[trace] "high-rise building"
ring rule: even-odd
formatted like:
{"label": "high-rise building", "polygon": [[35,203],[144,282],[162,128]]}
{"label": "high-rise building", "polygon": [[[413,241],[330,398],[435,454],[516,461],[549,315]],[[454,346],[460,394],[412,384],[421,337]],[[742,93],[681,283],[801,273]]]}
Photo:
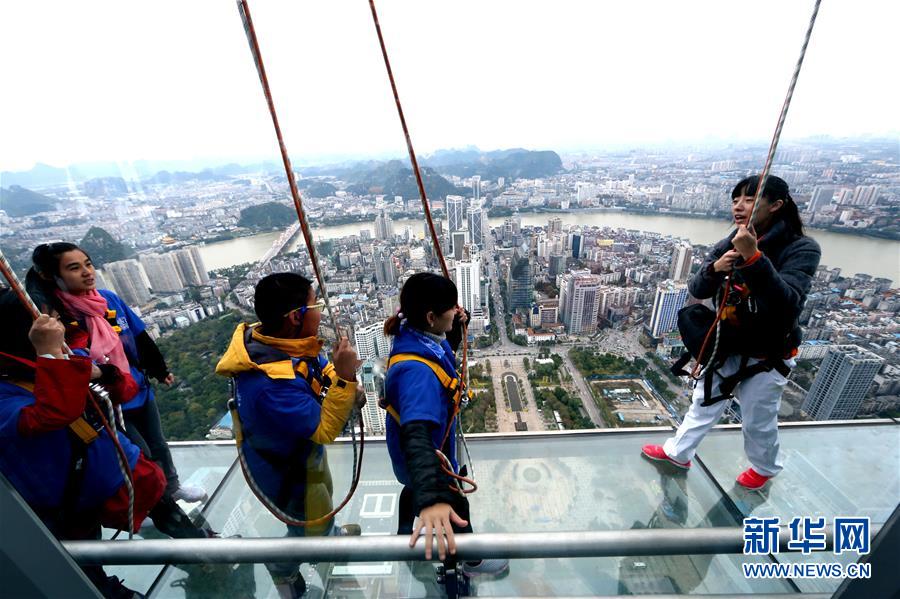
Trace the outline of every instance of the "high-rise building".
{"label": "high-rise building", "polygon": [[884,363],[883,358],[856,345],[838,345],[829,347],[810,390],[802,406],[802,410],[815,420],[827,420],[854,419],[876,375]]}
{"label": "high-rise building", "polygon": [[[439,240],[443,238],[443,220],[435,220],[431,222],[433,222],[436,234]],[[429,244],[431,241],[431,234],[429,226],[427,219],[423,224],[423,237]]]}
{"label": "high-rise building", "polygon": [[459,293],[460,302],[463,307],[471,312],[480,307],[481,301],[480,297],[481,261],[479,253],[475,252],[466,260],[457,262],[455,268],[455,278]]}
{"label": "high-rise building", "polygon": [[558,233],[562,233],[562,219],[559,217],[553,217],[548,220],[548,234]]}
{"label": "high-rise building", "polygon": [[387,250],[381,250],[375,255],[374,264],[376,281],[378,285],[394,285],[397,279],[398,273],[393,257]]}
{"label": "high-rise building", "polygon": [[393,240],[394,232],[393,223],[390,215],[386,213],[384,209],[381,209],[375,219],[374,226],[376,239],[388,241]]}
{"label": "high-rise building", "polygon": [[559,275],[564,273],[566,268],[567,256],[563,254],[550,255],[549,262],[549,273],[550,277],[554,278]]}
{"label": "high-rise building", "polygon": [[141,255],[139,259],[145,271],[151,287],[154,293],[176,293],[184,290],[184,284],[180,277],[176,266],[174,257],[171,253],[157,254],[150,253]]}
{"label": "high-rise building", "polygon": [[827,206],[830,204],[834,196],[835,188],[832,186],[816,186],[806,210],[809,213],[814,213]]}
{"label": "high-rise building", "polygon": [[472,204],[467,211],[467,222],[471,243],[476,246],[482,251],[485,247],[485,225],[486,223],[485,212],[481,205],[480,201],[476,200]]}
{"label": "high-rise building", "polygon": [[449,233],[452,234],[463,229],[465,224],[465,219],[466,201],[462,196],[447,195],[445,202],[447,215]]}
{"label": "high-rise building", "polygon": [[534,289],[532,268],[531,263],[527,255],[524,256],[520,254],[520,250],[516,249],[513,254],[508,271],[507,286],[509,297],[509,309],[513,310],[517,308],[530,308],[533,302]]}
{"label": "high-rise building", "polygon": [[478,175],[474,175],[471,179],[472,183],[472,187],[473,197],[474,201],[479,201],[481,197],[481,177]]}
{"label": "high-rise building", "polygon": [[569,242],[569,247],[571,250],[571,256],[576,260],[581,258],[583,247],[583,236],[579,233],[570,233],[568,240]]}
{"label": "high-rise building", "polygon": [[139,262],[133,258],[120,261],[105,264],[105,271],[121,298],[129,305],[140,306],[149,302],[151,298],[148,287],[147,275]]}
{"label": "high-rise building", "polygon": [[686,243],[679,243],[674,247],[669,271],[669,278],[677,282],[686,282],[689,277],[691,269],[692,253],[692,248],[690,244]]}
{"label": "high-rise building", "polygon": [[362,387],[366,397],[366,404],[362,410],[363,424],[368,435],[383,435],[385,431],[385,412],[378,407],[379,400],[384,394],[384,377],[375,367],[372,361],[365,361],[362,366],[360,379],[362,383]]}
{"label": "high-rise building", "polygon": [[877,202],[879,191],[879,185],[860,185],[855,188],[853,200],[854,205],[861,206],[874,206]]}
{"label": "high-rise building", "polygon": [[204,262],[197,246],[191,246],[172,252],[178,274],[185,285],[192,285],[197,286],[209,284],[209,277]]}
{"label": "high-rise building", "polygon": [[853,199],[854,193],[852,189],[848,188],[842,188],[837,191],[835,198],[835,204],[841,206],[853,205]]}
{"label": "high-rise building", "polygon": [[357,352],[360,359],[365,360],[372,360],[385,357],[389,354],[390,349],[390,345],[383,331],[383,323],[377,321],[367,325],[358,326],[354,333]]}
{"label": "high-rise building", "polygon": [[452,252],[454,260],[462,260],[464,257],[464,251],[468,241],[468,233],[465,229],[451,233],[451,240]]}
{"label": "high-rise building", "polygon": [[667,280],[658,285],[654,301],[650,323],[650,333],[652,337],[659,338],[676,328],[678,311],[684,306],[688,293],[686,284]]}
{"label": "high-rise building", "polygon": [[601,285],[601,279],[595,275],[571,273],[564,276],[561,288],[559,305],[561,310],[563,322],[569,334],[590,334],[596,332],[601,297],[599,292]]}
{"label": "high-rise building", "polygon": [[102,269],[95,269],[95,286],[99,289],[106,289],[118,293],[114,286],[114,285],[110,278],[106,275]]}

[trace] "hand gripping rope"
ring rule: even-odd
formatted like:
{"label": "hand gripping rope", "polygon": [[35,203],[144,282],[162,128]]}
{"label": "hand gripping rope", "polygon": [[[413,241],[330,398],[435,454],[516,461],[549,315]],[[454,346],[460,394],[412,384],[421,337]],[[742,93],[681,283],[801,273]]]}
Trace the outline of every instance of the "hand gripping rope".
{"label": "hand gripping rope", "polygon": [[[748,221],[751,228],[759,207],[759,200],[762,195],[774,158],[786,118],[792,99],[819,10],[821,0],[816,0],[807,28],[799,56],[794,68],[785,99],[783,103],[756,191],[750,217]],[[695,379],[702,378],[707,371],[712,368],[718,351],[721,330],[721,318],[728,296],[728,290],[729,281],[727,280],[720,307],[718,309],[715,321],[707,333],[698,356],[698,360],[691,372],[691,377]],[[704,369],[699,360],[704,354],[713,332],[715,330],[714,345],[707,365]]]}
{"label": "hand gripping rope", "polygon": [[[133,539],[134,515],[134,491],[132,473],[128,463],[127,457],[118,439],[116,428],[116,411],[106,390],[100,384],[90,382],[88,398],[114,445],[119,466],[128,494],[128,538]],[[34,320],[43,314],[28,294],[20,280],[1,250],[0,253],[0,271],[11,289],[17,296],[21,303],[31,315]],[[108,418],[98,403],[98,399],[106,407]],[[72,353],[68,346],[64,344],[63,350],[68,354]],[[121,409],[118,413],[121,422]]]}
{"label": "hand gripping rope", "polygon": [[[341,338],[341,333],[330,302],[326,284],[321,271],[313,237],[302,202],[289,156],[283,138],[252,18],[247,0],[237,0],[237,5],[267,104],[278,143],[293,202],[303,237],[320,291],[333,326],[337,344]],[[320,524],[332,518],[347,504],[357,488],[360,479],[364,445],[364,426],[360,410],[354,416],[358,420],[360,437],[358,454],[352,421],[350,427],[353,440],[354,462],[353,477],[349,491],[341,503],[328,514],[314,520],[304,521],[293,519],[271,503],[259,489],[248,468],[241,448],[242,434],[239,439],[240,420],[235,406],[232,411],[239,458],[246,479],[252,491],[275,517],[289,525],[302,527]]]}
{"label": "hand gripping rope", "polygon": [[[449,273],[438,236],[434,224],[422,177],[402,107],[377,13],[374,0],[368,0],[373,21],[394,99],[420,196],[424,214],[433,245],[443,276],[449,279]],[[467,322],[462,322],[462,356],[459,376],[463,394],[463,401],[455,403],[454,412],[448,423],[444,438],[445,443],[453,421],[458,418],[461,407],[467,400],[469,378],[467,360],[468,351],[467,332]],[[477,488],[471,479],[459,475],[454,472],[447,457],[438,450],[436,450],[441,461],[443,471],[459,483],[460,492],[467,493],[473,492]],[[461,427],[458,422],[457,433],[460,442],[459,447],[468,450]],[[469,490],[463,490],[462,484],[469,484],[474,487]]]}

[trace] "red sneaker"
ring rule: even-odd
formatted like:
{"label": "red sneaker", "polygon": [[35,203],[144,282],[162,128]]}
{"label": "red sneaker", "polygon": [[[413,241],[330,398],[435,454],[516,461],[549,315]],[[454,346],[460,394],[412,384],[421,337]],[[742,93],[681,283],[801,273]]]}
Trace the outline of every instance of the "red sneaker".
{"label": "red sneaker", "polygon": [[748,468],[737,477],[737,483],[746,488],[753,490],[761,488],[769,481],[771,477],[764,476],[758,473],[751,468]]}
{"label": "red sneaker", "polygon": [[691,467],[691,462],[682,463],[673,459],[666,454],[662,446],[649,444],[642,447],[642,454],[650,460],[668,462],[677,467],[686,470]]}

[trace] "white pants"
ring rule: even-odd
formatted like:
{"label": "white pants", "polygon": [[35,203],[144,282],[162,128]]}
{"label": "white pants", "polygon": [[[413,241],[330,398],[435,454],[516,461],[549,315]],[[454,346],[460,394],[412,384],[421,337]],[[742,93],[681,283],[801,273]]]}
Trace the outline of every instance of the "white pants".
{"label": "white pants", "polygon": [[[740,402],[745,452],[754,470],[763,476],[772,477],[783,469],[779,456],[779,448],[777,420],[783,389],[787,382],[785,377],[773,369],[756,375],[737,384],[734,390],[735,399]],[[695,382],[690,408],[674,437],[667,439],[663,446],[665,453],[674,460],[683,463],[693,459],[697,448],[706,434],[719,420],[731,400],[723,400],[706,407],[701,405],[704,399],[704,380]],[[740,366],[741,356],[730,356],[713,377],[712,396],[718,395],[721,378],[734,374]],[[796,363],[792,360],[786,360],[785,364],[792,368]],[[750,359],[747,365],[753,365],[760,360]]]}

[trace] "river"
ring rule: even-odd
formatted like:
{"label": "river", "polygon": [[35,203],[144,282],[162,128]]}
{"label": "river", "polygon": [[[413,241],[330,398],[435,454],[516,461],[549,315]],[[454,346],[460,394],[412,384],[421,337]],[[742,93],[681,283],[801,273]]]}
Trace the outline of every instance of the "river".
{"label": "river", "polygon": [[[522,225],[546,225],[550,217],[559,216],[565,224],[634,229],[684,237],[696,244],[711,244],[726,236],[730,229],[728,222],[721,220],[679,217],[668,215],[635,214],[616,211],[571,211],[563,213],[526,213],[521,215]],[[860,272],[891,279],[896,287],[900,284],[900,241],[881,239],[810,229],[809,233],[822,247],[822,263],[832,267],[840,267],[846,276]],[[270,232],[200,246],[200,250],[208,269],[213,270],[259,259],[272,245],[281,232]],[[366,222],[315,228],[314,235],[318,241],[358,234],[362,230],[373,231],[373,223]],[[414,233],[420,237],[423,233],[423,221],[411,219],[394,220],[394,231],[401,232],[408,224]],[[501,225],[505,218],[490,218],[492,228]],[[294,250],[299,242],[299,235],[288,248]]]}

